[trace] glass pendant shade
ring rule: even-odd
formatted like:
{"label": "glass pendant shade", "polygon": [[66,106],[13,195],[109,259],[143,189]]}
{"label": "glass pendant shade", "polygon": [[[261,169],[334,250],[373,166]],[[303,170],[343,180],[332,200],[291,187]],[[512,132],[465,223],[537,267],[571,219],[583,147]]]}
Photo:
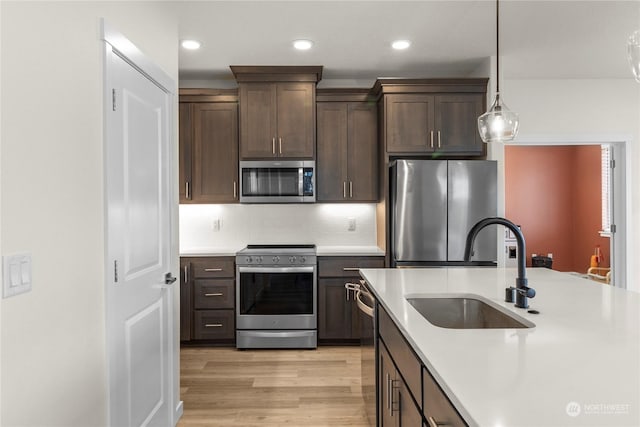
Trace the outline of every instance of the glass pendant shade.
{"label": "glass pendant shade", "polygon": [[640,30],[636,30],[628,39],[627,44],[627,56],[628,60],[636,81],[640,82]]}
{"label": "glass pendant shade", "polygon": [[498,92],[494,102],[489,110],[478,118],[478,130],[484,143],[501,142],[508,142],[514,140],[518,132],[519,124],[518,114],[510,110],[502,101]]}

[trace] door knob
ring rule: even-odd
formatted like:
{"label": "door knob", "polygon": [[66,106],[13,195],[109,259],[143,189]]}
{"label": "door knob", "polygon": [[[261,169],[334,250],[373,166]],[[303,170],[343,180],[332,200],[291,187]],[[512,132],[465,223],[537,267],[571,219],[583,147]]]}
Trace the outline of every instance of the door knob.
{"label": "door knob", "polygon": [[177,278],[173,276],[171,272],[169,272],[165,274],[165,283],[166,285],[170,285],[176,282]]}

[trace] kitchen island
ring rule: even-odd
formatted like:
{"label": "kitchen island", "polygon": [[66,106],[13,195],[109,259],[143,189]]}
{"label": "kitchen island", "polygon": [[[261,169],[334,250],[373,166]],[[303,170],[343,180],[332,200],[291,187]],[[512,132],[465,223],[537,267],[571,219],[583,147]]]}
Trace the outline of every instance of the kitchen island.
{"label": "kitchen island", "polygon": [[[467,424],[482,426],[640,426],[640,294],[589,281],[576,276],[541,268],[527,268],[529,285],[537,291],[536,297],[529,300],[529,310],[538,310],[538,315],[504,302],[505,288],[515,284],[516,270],[497,268],[434,268],[430,269],[364,269],[360,271],[380,305],[389,315],[415,353]],[[506,329],[449,329],[432,325],[405,298],[432,294],[477,294],[535,324],[534,328]]]}

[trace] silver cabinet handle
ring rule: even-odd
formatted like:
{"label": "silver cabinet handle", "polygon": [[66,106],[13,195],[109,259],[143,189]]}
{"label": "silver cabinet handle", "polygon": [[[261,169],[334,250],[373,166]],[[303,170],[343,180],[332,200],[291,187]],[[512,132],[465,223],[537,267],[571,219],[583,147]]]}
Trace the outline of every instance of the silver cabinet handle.
{"label": "silver cabinet handle", "polygon": [[190,183],[191,182],[187,181],[185,183],[185,198],[188,200],[192,199],[191,198]]}
{"label": "silver cabinet handle", "polygon": [[282,155],[282,138],[280,137],[278,138],[279,142],[279,154]]}
{"label": "silver cabinet handle", "polygon": [[432,131],[434,130],[430,131],[430,146],[433,150],[434,146],[434,131]]}
{"label": "silver cabinet handle", "polygon": [[429,427],[433,427],[444,426],[448,425],[447,423],[443,423],[437,422],[434,418],[430,416],[431,417],[427,417],[427,420]]}
{"label": "silver cabinet handle", "polygon": [[346,198],[346,181],[344,181],[343,184],[343,198]]}
{"label": "silver cabinet handle", "polygon": [[441,131],[437,131],[438,143],[438,148],[441,148]]}
{"label": "silver cabinet handle", "polygon": [[204,326],[207,328],[213,328],[222,327],[223,325],[218,323],[216,324],[205,324]]}
{"label": "silver cabinet handle", "polygon": [[220,272],[224,270],[221,268],[205,268],[204,271],[207,272]]}
{"label": "silver cabinet handle", "polygon": [[276,154],[275,141],[275,137],[273,137],[272,140],[272,154],[274,155]]}
{"label": "silver cabinet handle", "polygon": [[233,197],[234,199],[237,198],[237,183],[235,180],[233,183]]}
{"label": "silver cabinet handle", "polygon": [[189,282],[188,270],[188,266],[186,264],[183,268],[184,278],[184,282],[187,283]]}
{"label": "silver cabinet handle", "polygon": [[349,183],[349,197],[352,198],[353,198],[353,184],[351,180]]}
{"label": "silver cabinet handle", "polygon": [[388,410],[392,411],[391,414],[393,414],[392,407],[392,381],[390,376],[388,372],[386,375],[387,391],[387,406]]}
{"label": "silver cabinet handle", "polygon": [[203,295],[206,297],[222,296],[225,294],[221,293],[207,293]]}

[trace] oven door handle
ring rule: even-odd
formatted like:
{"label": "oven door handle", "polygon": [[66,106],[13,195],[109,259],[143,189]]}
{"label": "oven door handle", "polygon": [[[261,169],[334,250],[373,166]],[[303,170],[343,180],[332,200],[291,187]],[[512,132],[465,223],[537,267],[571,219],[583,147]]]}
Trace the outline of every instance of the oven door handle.
{"label": "oven door handle", "polygon": [[238,267],[239,273],[314,273],[316,268],[312,266],[304,267],[281,267]]}

